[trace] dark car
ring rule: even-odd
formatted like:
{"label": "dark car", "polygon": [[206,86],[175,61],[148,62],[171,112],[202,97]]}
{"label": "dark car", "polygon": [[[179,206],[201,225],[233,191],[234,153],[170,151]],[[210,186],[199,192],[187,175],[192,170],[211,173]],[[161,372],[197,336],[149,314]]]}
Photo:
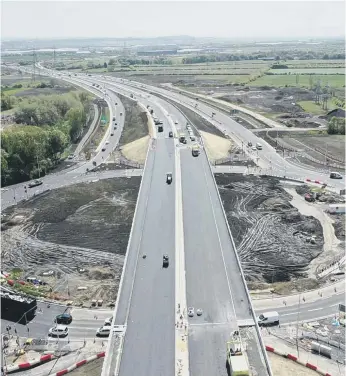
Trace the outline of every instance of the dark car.
{"label": "dark car", "polygon": [[252,142],[249,141],[247,145],[249,146],[247,147],[252,147]]}
{"label": "dark car", "polygon": [[330,174],[330,178],[333,179],[341,179],[343,178],[341,174],[337,172],[331,172]]}
{"label": "dark car", "polygon": [[169,259],[168,255],[163,255],[163,267],[166,268],[169,266]]}
{"label": "dark car", "polygon": [[38,186],[43,184],[44,183],[40,180],[34,180],[34,181],[28,184],[29,189],[30,188]]}
{"label": "dark car", "polygon": [[114,136],[114,133],[111,133],[110,136]]}
{"label": "dark car", "polygon": [[115,119],[117,118],[113,117],[113,121],[117,120]]}
{"label": "dark car", "polygon": [[167,184],[171,184],[172,182],[172,173],[167,173],[166,178],[166,182]]}
{"label": "dark car", "polygon": [[71,315],[67,313],[64,313],[57,316],[56,315],[55,322],[58,324],[62,324],[67,325],[71,323],[72,321],[72,315]]}
{"label": "dark car", "polygon": [[102,152],[106,151],[106,147],[103,147],[102,150]]}
{"label": "dark car", "polygon": [[169,137],[172,138],[173,136],[173,132],[171,130],[169,133]]}

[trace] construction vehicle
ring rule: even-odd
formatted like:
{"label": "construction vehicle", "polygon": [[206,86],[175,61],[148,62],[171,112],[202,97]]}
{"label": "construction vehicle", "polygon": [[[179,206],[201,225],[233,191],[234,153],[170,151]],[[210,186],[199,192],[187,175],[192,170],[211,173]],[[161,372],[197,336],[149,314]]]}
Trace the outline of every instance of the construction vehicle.
{"label": "construction vehicle", "polygon": [[227,366],[229,369],[229,376],[251,376],[250,372],[249,367],[246,356],[243,348],[239,331],[234,331],[231,335],[230,341],[227,344]]}
{"label": "construction vehicle", "polygon": [[196,157],[198,156],[200,152],[199,148],[200,147],[196,144],[192,146],[192,156]]}

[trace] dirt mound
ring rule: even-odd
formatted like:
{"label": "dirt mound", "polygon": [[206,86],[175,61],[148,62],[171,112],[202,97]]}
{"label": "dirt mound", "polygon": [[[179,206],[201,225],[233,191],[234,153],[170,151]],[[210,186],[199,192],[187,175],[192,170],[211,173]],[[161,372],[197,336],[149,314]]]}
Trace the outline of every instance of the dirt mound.
{"label": "dirt mound", "polygon": [[92,270],[89,270],[88,272],[88,276],[92,279],[99,280],[110,279],[115,278],[115,277],[114,273],[108,272],[104,270],[96,269]]}

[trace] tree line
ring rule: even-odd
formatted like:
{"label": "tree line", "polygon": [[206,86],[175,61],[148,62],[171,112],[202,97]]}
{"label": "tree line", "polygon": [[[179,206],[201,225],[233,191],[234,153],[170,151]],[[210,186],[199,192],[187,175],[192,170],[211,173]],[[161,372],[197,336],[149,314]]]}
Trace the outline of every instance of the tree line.
{"label": "tree line", "polygon": [[[74,143],[80,138],[87,119],[86,115],[89,109],[91,97],[84,92],[75,92],[61,95],[53,95],[29,97],[16,108],[13,117],[14,122],[19,124],[3,129],[1,140],[1,178],[2,186],[19,183],[45,174],[59,163],[61,155],[70,143]],[[14,97],[3,96],[1,101],[8,102],[15,101]]]}
{"label": "tree line", "polygon": [[342,118],[336,117],[335,116],[331,118],[328,123],[327,133],[331,135],[334,134],[346,135],[345,134],[345,118]]}

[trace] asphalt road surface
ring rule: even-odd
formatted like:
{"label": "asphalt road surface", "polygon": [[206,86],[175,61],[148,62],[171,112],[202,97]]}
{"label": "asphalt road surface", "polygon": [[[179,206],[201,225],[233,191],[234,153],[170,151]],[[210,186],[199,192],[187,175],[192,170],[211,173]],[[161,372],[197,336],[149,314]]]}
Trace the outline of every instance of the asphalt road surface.
{"label": "asphalt road surface", "polygon": [[[158,133],[158,139],[154,140],[149,152],[133,225],[132,236],[130,240],[123,283],[120,295],[116,317],[115,325],[127,325],[120,363],[120,375],[174,375],[175,343],[174,308],[175,303],[174,278],[174,223],[175,193],[174,182],[170,185],[166,184],[166,172],[174,172],[174,144],[172,139],[166,139],[163,133]],[[168,268],[162,268],[163,254],[169,255],[170,263]]]}

